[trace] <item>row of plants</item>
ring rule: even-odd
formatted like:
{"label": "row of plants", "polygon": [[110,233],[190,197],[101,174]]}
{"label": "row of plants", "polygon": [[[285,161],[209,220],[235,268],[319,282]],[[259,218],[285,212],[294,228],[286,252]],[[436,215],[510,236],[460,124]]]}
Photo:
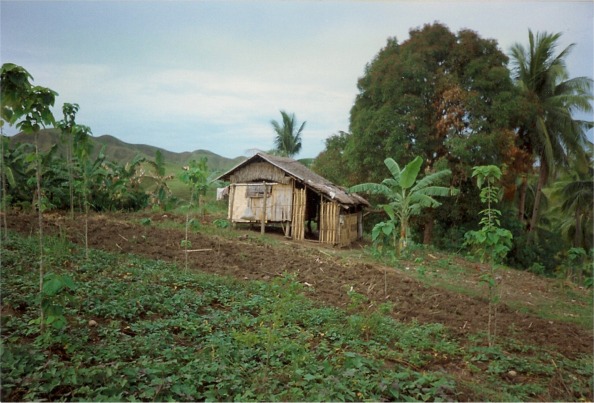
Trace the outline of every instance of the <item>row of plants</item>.
{"label": "row of plants", "polygon": [[[24,144],[11,149],[7,138],[2,135],[0,139],[0,209],[3,219],[0,234],[4,241],[7,235],[6,213],[8,208],[27,203],[36,210],[38,221],[37,229],[38,251],[38,324],[42,334],[47,325],[54,323],[56,311],[47,312],[44,283],[46,277],[43,214],[50,209],[69,207],[71,220],[75,218],[75,203],[84,215],[84,233],[85,255],[88,260],[88,223],[90,210],[135,209],[145,207],[151,194],[153,205],[162,208],[170,192],[166,182],[172,177],[165,175],[165,163],[162,155],[158,150],[153,161],[146,162],[154,170],[153,174],[145,174],[140,166],[145,160],[136,156],[132,162],[123,166],[107,162],[102,149],[96,158],[92,158],[91,128],[76,122],[76,116],[79,110],[79,104],[64,103],[62,110],[64,118],[57,122],[52,111],[58,93],[48,88],[32,84],[33,78],[24,67],[5,62],[0,69],[0,87],[2,102],[0,110],[0,130],[7,124],[15,127],[26,134],[33,134],[34,144]],[[53,126],[59,128],[64,144],[65,156],[56,157],[57,144],[53,144],[47,152],[41,152],[39,138],[41,130]],[[146,178],[152,181],[152,193],[148,194],[140,183]],[[195,191],[202,192],[196,180],[188,181],[193,196]],[[193,171],[207,168],[204,160],[201,165],[194,166]],[[197,178],[206,181],[206,175],[202,172]]]}
{"label": "row of plants", "polygon": [[[2,245],[2,293],[3,299],[1,361],[3,401],[38,400],[245,400],[249,401],[308,400],[472,400],[591,399],[592,363],[589,357],[569,358],[507,338],[495,346],[487,346],[485,335],[476,334],[456,341],[442,325],[397,322],[390,317],[391,305],[387,304],[371,309],[365,296],[348,290],[351,303],[346,310],[316,305],[306,297],[312,289],[301,286],[290,273],[269,283],[241,281],[194,272],[168,263],[90,249],[88,260],[83,249],[60,238],[45,238],[47,272],[41,296],[37,291],[36,262],[38,243],[34,238],[11,235]],[[47,328],[40,332],[38,310],[41,297]],[[555,387],[554,380],[563,384],[564,388]]]}
{"label": "row of plants", "polygon": [[[166,172],[166,163],[161,152],[157,150],[153,160],[138,156],[125,163],[118,163],[107,159],[103,148],[97,152],[93,148],[91,128],[77,122],[79,104],[65,102],[62,108],[63,118],[59,121],[51,112],[58,94],[51,89],[34,85],[32,76],[23,67],[10,63],[4,63],[0,71],[2,103],[0,129],[9,124],[26,134],[33,135],[33,142],[12,145],[9,138],[2,135],[0,144],[1,188],[0,202],[3,211],[10,207],[24,209],[34,208],[40,211],[48,211],[53,209],[70,210],[70,216],[74,217],[74,211],[135,211],[150,206],[164,211],[182,203],[171,191],[169,184],[173,179],[187,183],[188,173],[179,168],[179,179]],[[60,134],[60,143],[52,144],[47,151],[41,150],[39,138],[42,130],[54,126]],[[205,161],[190,161],[191,171],[203,170],[199,176],[204,180],[203,189],[213,177]],[[201,189],[199,194],[204,195],[205,191]],[[188,193],[184,188],[184,196]]]}

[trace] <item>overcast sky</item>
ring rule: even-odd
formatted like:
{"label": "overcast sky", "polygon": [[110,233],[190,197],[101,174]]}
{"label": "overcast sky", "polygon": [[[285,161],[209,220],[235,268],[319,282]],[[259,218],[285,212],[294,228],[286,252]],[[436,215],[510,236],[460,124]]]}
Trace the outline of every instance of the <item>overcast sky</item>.
{"label": "overcast sky", "polygon": [[453,32],[466,28],[476,31],[481,37],[495,39],[506,55],[514,42],[527,43],[529,31],[563,32],[560,45],[577,44],[568,61],[570,76],[594,76],[594,2],[590,1],[376,1],[10,1],[0,0],[1,28],[0,47],[2,63],[11,62],[25,67],[34,77],[34,84],[48,87],[58,92],[55,114],[57,119],[62,118],[61,107],[65,102],[80,104],[77,122],[90,126],[95,136],[110,134],[126,142],[148,144],[179,152],[206,149],[227,157],[243,156],[248,149],[271,150],[274,136],[270,119],[281,120],[279,109],[295,114],[299,122],[306,121],[300,158],[314,157],[323,150],[325,138],[349,127],[349,113],[357,93],[356,84],[365,67],[386,43],[387,37],[396,37],[400,43],[407,39],[409,30],[436,21],[443,23]]}

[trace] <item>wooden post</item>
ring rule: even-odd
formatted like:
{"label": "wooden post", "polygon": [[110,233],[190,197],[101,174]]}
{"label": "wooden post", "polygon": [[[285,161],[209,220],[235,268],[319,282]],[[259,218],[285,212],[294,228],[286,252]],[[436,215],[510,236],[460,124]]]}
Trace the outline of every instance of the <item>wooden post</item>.
{"label": "wooden post", "polygon": [[228,218],[232,225],[228,228],[235,228],[235,223],[233,219],[233,212],[235,193],[235,184],[230,184],[229,189],[229,205]]}
{"label": "wooden post", "polygon": [[227,211],[227,216],[231,222],[232,224],[233,222],[233,202],[235,198],[235,185],[230,183],[229,188],[229,211]]}
{"label": "wooden post", "polygon": [[266,209],[267,207],[267,189],[266,182],[263,182],[264,189],[263,200],[263,206],[261,218],[261,234],[264,234],[265,232]]}

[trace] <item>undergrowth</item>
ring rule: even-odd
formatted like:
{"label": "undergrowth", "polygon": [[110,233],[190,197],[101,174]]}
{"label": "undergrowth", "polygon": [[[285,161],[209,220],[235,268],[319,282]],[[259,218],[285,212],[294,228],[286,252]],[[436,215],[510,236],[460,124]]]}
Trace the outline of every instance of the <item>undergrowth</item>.
{"label": "undergrowth", "polygon": [[[507,340],[508,345],[485,347],[484,338],[456,340],[439,324],[398,323],[388,316],[391,306],[385,305],[376,310],[367,309],[365,299],[353,292],[348,310],[316,305],[306,297],[313,290],[302,287],[290,273],[269,283],[243,281],[185,270],[172,264],[128,255],[91,250],[87,260],[82,249],[59,238],[47,238],[47,272],[71,277],[75,285],[55,302],[62,305],[66,326],[62,329],[50,327],[42,334],[33,322],[38,312],[38,279],[35,274],[37,241],[12,234],[2,246],[2,340],[1,349],[2,401],[63,400],[89,401],[172,400],[310,401],[459,400],[532,400],[551,396],[552,381],[567,390],[560,400],[591,399],[592,362],[584,358],[570,359]],[[514,370],[518,378],[508,379]]]}

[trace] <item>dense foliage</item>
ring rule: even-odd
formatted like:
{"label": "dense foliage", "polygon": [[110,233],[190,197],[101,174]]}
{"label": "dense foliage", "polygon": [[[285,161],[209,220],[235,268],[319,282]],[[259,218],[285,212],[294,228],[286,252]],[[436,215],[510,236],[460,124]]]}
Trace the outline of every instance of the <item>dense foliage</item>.
{"label": "dense foliage", "polygon": [[[513,232],[513,246],[506,259],[507,264],[551,275],[562,269],[570,247],[580,247],[586,255],[592,246],[591,218],[594,202],[587,190],[594,188],[594,182],[585,167],[593,165],[585,133],[593,123],[574,118],[575,112],[592,110],[592,79],[583,77],[569,78],[564,61],[574,44],[557,53],[556,48],[560,34],[529,34],[529,46],[515,45],[511,52],[511,61],[499,48],[495,40],[481,38],[476,32],[465,30],[454,33],[439,22],[410,30],[410,37],[401,43],[392,37],[368,65],[358,83],[359,93],[351,110],[349,133],[341,132],[326,139],[326,149],[316,158],[313,168],[344,186],[368,182],[379,182],[383,177],[383,161],[389,157],[402,166],[419,154],[425,163],[425,175],[445,169],[452,171],[450,184],[460,190],[458,197],[444,199],[441,207],[427,210],[411,223],[412,236],[416,241],[459,252],[464,244],[464,233],[478,229],[476,218],[482,209],[478,189],[472,182],[472,167],[492,165],[501,168],[501,225]],[[562,187],[556,180],[576,182],[564,190],[576,196],[564,201],[560,194]],[[382,205],[387,199],[377,198],[374,202]],[[557,238],[565,242],[549,242]]]}
{"label": "dense foliage", "polygon": [[[445,336],[442,326],[408,326],[396,323],[379,313],[368,318],[355,314],[349,315],[332,308],[315,306],[301,294],[302,288],[289,275],[271,283],[248,283],[183,271],[169,264],[93,251],[91,259],[85,260],[80,251],[65,241],[53,240],[52,268],[58,272],[67,272],[74,278],[75,290],[65,290],[64,315],[68,322],[68,332],[54,328],[42,336],[27,322],[34,317],[35,279],[27,268],[35,262],[35,244],[25,239],[11,238],[3,251],[7,280],[2,283],[3,302],[20,313],[4,318],[2,365],[3,381],[2,400],[55,400],[67,396],[73,400],[261,400],[401,400],[408,398],[422,400],[453,398],[453,382],[442,374],[411,369],[431,361],[434,353],[454,355],[458,347]],[[410,362],[410,366],[397,365],[386,371],[386,359]]]}

